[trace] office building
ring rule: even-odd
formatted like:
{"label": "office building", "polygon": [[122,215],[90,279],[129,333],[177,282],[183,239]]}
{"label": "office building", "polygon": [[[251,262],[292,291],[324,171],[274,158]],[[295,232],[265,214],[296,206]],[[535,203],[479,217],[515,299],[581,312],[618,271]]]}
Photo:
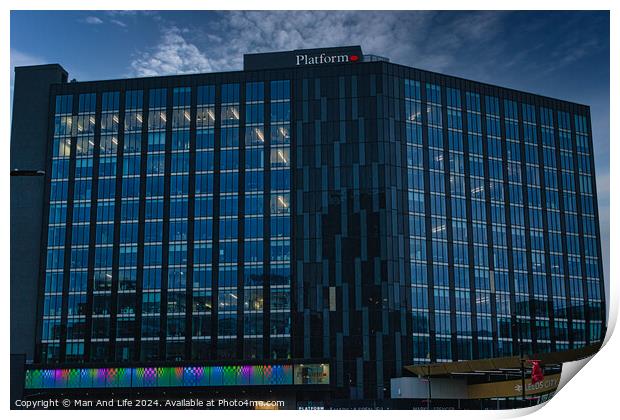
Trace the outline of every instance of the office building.
{"label": "office building", "polygon": [[[32,358],[26,365],[25,390],[116,389],[143,390],[177,388],[208,393],[228,387],[285,394],[298,406],[312,400],[390,400],[392,379],[410,375],[416,367],[476,360],[550,354],[557,363],[594,351],[607,331],[590,107],[390,63],[386,58],[363,54],[360,46],[245,55],[244,71],[71,83],[59,65],[17,68],[11,159],[37,152],[43,185],[31,214],[22,214],[33,231],[12,236],[12,250],[28,242],[37,252],[15,256],[25,260],[17,275],[36,306],[18,307],[32,323]],[[44,85],[28,82],[46,76]],[[36,98],[35,106],[21,98]]]}

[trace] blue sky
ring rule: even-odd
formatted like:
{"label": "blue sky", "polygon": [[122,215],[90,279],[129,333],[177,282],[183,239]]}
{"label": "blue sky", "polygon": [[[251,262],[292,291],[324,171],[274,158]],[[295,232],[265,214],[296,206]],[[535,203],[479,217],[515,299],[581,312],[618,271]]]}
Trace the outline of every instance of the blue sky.
{"label": "blue sky", "polygon": [[176,12],[46,11],[12,11],[11,16],[11,66],[58,62],[68,70],[71,78],[90,80],[143,76],[234,70],[241,70],[243,53],[315,47],[360,44],[365,52],[389,57],[393,62],[591,105],[606,281],[609,280],[609,14],[605,12],[334,12],[243,12],[180,11]]}

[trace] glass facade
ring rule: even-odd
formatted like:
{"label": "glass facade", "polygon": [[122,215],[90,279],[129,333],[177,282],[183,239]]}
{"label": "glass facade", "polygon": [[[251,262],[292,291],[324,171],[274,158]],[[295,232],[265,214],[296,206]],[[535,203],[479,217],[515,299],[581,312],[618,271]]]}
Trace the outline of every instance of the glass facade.
{"label": "glass facade", "polygon": [[336,71],[315,73],[307,71],[295,83],[295,156],[296,167],[294,200],[295,260],[296,319],[294,333],[298,358],[331,358],[333,382],[347,398],[385,398],[391,377],[401,376],[403,365],[412,363],[408,355],[411,349],[409,291],[406,264],[406,170],[404,133],[399,129],[404,111],[403,93],[393,79],[385,78],[379,73],[369,72],[345,76]]}
{"label": "glass facade", "polygon": [[269,173],[269,223],[267,227],[269,233],[268,266],[269,278],[268,296],[269,340],[271,344],[270,351],[271,358],[291,358],[291,281],[290,277],[291,267],[291,227],[290,204],[291,180],[290,148],[291,94],[290,81],[285,80],[270,81],[270,93],[271,99],[270,106]]}
{"label": "glass facade", "polygon": [[122,177],[120,185],[120,199],[119,248],[116,322],[115,347],[114,357],[117,362],[124,362],[133,360],[136,355],[136,340],[138,304],[138,288],[142,289],[142,284],[138,285],[138,251],[140,218],[141,168],[142,133],[144,119],[142,106],[144,98],[143,90],[132,90],[125,93],[124,128],[122,146]]}
{"label": "glass facade", "polygon": [[41,362],[144,362],[160,360],[177,362],[190,359],[291,359],[291,251],[290,80],[267,81],[118,91],[57,96],[53,142],[44,302],[39,355]]}
{"label": "glass facade", "polygon": [[209,357],[212,343],[213,289],[213,206],[213,190],[215,143],[215,86],[199,86],[197,90],[196,103],[196,133],[194,143],[195,154],[190,154],[191,166],[195,174],[193,181],[193,228],[189,230],[189,234],[193,241],[193,248],[188,256],[189,261],[193,262],[191,270],[191,304],[187,307],[191,309],[191,359],[205,359]]}
{"label": "glass facade", "polygon": [[200,367],[203,361],[226,361],[239,368],[253,361],[293,366],[285,360],[328,360],[331,383],[342,398],[388,398],[390,378],[401,376],[405,365],[511,356],[523,349],[529,353],[579,349],[603,340],[606,323],[589,108],[377,61],[342,66],[56,85],[53,89],[53,132],[49,140],[48,208],[36,362],[45,368],[85,362],[103,366],[182,364]]}
{"label": "glass facade", "polygon": [[[464,360],[508,356],[518,353],[520,344],[528,354],[580,348],[601,341],[603,320],[601,267],[592,191],[592,141],[587,126],[587,110],[561,111],[568,105],[547,103],[536,97],[521,98],[499,91],[473,86],[455,88],[449,83],[441,87],[415,79],[406,79],[404,83],[408,156],[409,223],[413,322],[413,361],[418,362]],[[594,272],[597,286],[591,280]]]}
{"label": "glass facade", "polygon": [[[47,230],[44,289],[43,308],[40,339],[40,361],[45,362],[51,362],[58,361],[60,357],[61,327],[64,301],[68,299],[63,297],[65,270],[65,253],[67,238],[69,184],[70,160],[73,139],[77,133],[77,127],[74,132],[73,95],[57,95],[55,102],[54,131],[51,150],[49,154],[52,160],[52,171],[50,176]],[[80,291],[86,292],[85,284],[79,284]],[[88,169],[92,172],[92,165]],[[91,163],[85,158],[87,164]],[[90,146],[88,139],[86,144]]]}

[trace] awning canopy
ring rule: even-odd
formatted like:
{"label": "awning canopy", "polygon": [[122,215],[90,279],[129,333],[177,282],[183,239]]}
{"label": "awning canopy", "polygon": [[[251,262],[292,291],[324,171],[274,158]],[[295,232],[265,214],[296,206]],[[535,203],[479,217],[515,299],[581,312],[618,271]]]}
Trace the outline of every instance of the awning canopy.
{"label": "awning canopy", "polygon": [[[463,373],[479,371],[486,371],[498,369],[520,368],[520,355],[507,357],[439,363],[414,365],[404,366],[406,370],[418,376],[428,376],[430,367],[430,376],[438,376],[449,375],[455,373]],[[566,351],[524,355],[524,358],[534,360],[540,360],[542,365],[549,364],[560,364],[566,362],[582,359],[590,356],[596,353],[601,347],[601,342],[593,345]]]}

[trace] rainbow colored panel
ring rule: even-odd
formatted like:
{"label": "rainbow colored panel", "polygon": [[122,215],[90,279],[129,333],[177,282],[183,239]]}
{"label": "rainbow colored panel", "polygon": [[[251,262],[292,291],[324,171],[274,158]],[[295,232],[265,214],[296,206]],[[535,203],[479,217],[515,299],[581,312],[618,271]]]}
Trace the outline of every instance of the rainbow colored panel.
{"label": "rainbow colored panel", "polygon": [[[167,386],[172,386],[176,387],[181,386],[191,386],[188,384],[186,385],[185,381],[184,368],[182,367],[174,367],[170,368],[166,368],[169,370],[169,385]],[[188,376],[187,380],[189,381],[192,379]]]}
{"label": "rainbow colored panel", "polygon": [[152,367],[154,368],[146,368],[144,371],[144,377],[145,385],[143,386],[158,386],[158,372],[157,368]]}
{"label": "rainbow colored panel", "polygon": [[198,376],[202,373],[199,372],[200,368],[201,367],[184,367],[183,370],[184,383],[188,386],[198,386],[197,384],[198,380]]}
{"label": "rainbow colored panel", "polygon": [[132,369],[130,368],[118,368],[116,371],[116,387],[124,388],[127,387],[131,387],[132,373]]}
{"label": "rainbow colored panel", "polygon": [[105,388],[107,384],[107,374],[108,369],[104,368],[95,368],[91,369],[90,368],[91,386],[94,388]]}
{"label": "rainbow colored panel", "polygon": [[263,385],[263,377],[262,373],[263,371],[263,367],[259,365],[254,365],[256,366],[249,366],[249,384],[252,385]]}
{"label": "rainbow colored panel", "polygon": [[84,369],[70,369],[69,372],[67,383],[67,388],[80,388],[81,386],[81,371]]}
{"label": "rainbow colored panel", "polygon": [[195,368],[198,370],[197,377],[197,386],[210,386],[211,384],[210,378],[211,374],[211,371],[212,367],[208,366],[204,366],[206,367],[201,367]]}
{"label": "rainbow colored panel", "polygon": [[211,369],[211,374],[210,378],[212,386],[221,386],[225,383],[223,378],[224,374],[223,367],[221,366],[213,366]]}
{"label": "rainbow colored panel", "polygon": [[240,375],[241,385],[251,385],[251,366],[241,366],[240,369]]}
{"label": "rainbow colored panel", "polygon": [[84,388],[90,388],[92,384],[92,382],[90,379],[90,369],[79,369],[80,385],[79,387]]}
{"label": "rainbow colored panel", "polygon": [[36,388],[43,388],[43,372],[40,370],[27,370],[25,377],[25,388],[29,389]]}
{"label": "rainbow colored panel", "polygon": [[157,385],[155,386],[161,387],[165,387],[170,386],[170,375],[171,373],[170,368],[164,367],[159,367],[155,369]]}
{"label": "rainbow colored panel", "polygon": [[90,368],[50,369],[27,369],[25,375],[25,385],[26,389],[75,388],[142,388],[165,387],[211,387],[236,386],[294,385],[293,371],[295,367],[291,364],[281,364],[279,365],[237,365],[215,366],[190,366],[168,367],[161,366],[143,367],[112,367]]}
{"label": "rainbow colored panel", "polygon": [[50,370],[46,370],[42,371],[42,387],[45,388],[55,388],[56,386],[56,369],[52,369]]}
{"label": "rainbow colored panel", "polygon": [[231,386],[240,385],[240,366],[223,366],[223,386]]}

